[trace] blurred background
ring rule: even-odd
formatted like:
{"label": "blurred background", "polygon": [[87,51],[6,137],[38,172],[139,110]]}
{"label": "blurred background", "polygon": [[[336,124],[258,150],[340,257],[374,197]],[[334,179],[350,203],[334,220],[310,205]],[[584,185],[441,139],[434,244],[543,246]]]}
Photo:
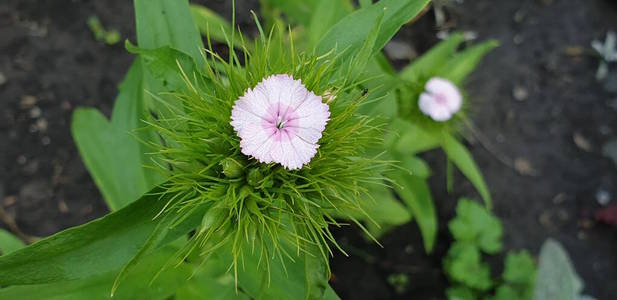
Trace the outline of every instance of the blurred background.
{"label": "blurred background", "polygon": [[[553,237],[564,244],[585,284],[585,293],[600,299],[617,299],[617,173],[617,145],[613,143],[617,136],[617,63],[609,64],[607,73],[597,74],[601,58],[591,45],[594,39],[603,43],[608,32],[617,30],[617,0],[441,0],[417,21],[403,28],[386,48],[385,53],[396,65],[403,66],[438,42],[446,32],[463,31],[469,39],[497,38],[501,46],[488,55],[466,85],[474,130],[469,133],[471,150],[485,176],[494,199],[494,213],[504,221],[506,249],[528,249],[535,255],[545,238]],[[123,39],[136,40],[132,1],[120,0],[95,1],[63,0],[1,0],[0,8],[0,225],[26,238],[47,236],[66,228],[84,223],[108,212],[103,200],[82,162],[70,133],[71,113],[77,106],[93,106],[110,115],[117,88],[133,58],[123,47]],[[440,232],[434,254],[425,255],[417,226],[412,223],[394,230],[383,238],[384,249],[365,239],[356,227],[337,229],[336,234],[351,257],[337,255],[332,262],[332,285],[343,299],[423,299],[442,299],[447,281],[441,270],[441,260],[451,240],[445,224],[453,217],[456,200],[461,196],[474,196],[474,189],[460,176],[456,176],[455,190],[449,194],[445,190],[446,161],[440,153],[427,153],[425,157],[435,169],[431,182],[440,219]],[[256,30],[249,10],[259,11],[259,1],[236,0],[236,17],[244,32],[253,35]],[[231,0],[193,1],[204,5],[231,19]],[[91,17],[96,17],[105,30],[118,32],[117,39],[102,41],[96,39]],[[410,281],[402,289],[388,279],[394,274],[406,274]]]}

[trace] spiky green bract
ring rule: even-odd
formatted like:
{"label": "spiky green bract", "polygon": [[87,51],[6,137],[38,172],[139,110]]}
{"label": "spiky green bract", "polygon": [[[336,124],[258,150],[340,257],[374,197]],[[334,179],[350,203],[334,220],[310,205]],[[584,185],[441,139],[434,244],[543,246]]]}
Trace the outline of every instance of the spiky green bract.
{"label": "spiky green bract", "polygon": [[[165,114],[149,122],[164,142],[158,145],[157,160],[168,174],[167,193],[174,195],[162,214],[175,214],[178,223],[198,208],[209,207],[201,224],[186,247],[184,255],[197,251],[206,256],[219,249],[231,249],[233,259],[231,263],[236,275],[246,254],[259,255],[260,264],[268,271],[271,258],[288,258],[292,260],[302,253],[323,257],[326,265],[333,245],[339,249],[328,225],[339,225],[332,215],[347,215],[352,221],[361,226],[352,216],[360,214],[366,215],[360,205],[360,199],[369,197],[367,186],[384,183],[382,173],[387,164],[377,157],[366,154],[368,149],[381,143],[381,125],[369,118],[355,113],[365,96],[350,80],[349,69],[355,64],[347,59],[343,61],[333,52],[319,57],[309,54],[296,54],[291,41],[271,33],[268,38],[263,37],[250,52],[246,50],[239,58],[232,52],[228,61],[209,50],[205,50],[203,69],[193,74],[187,74],[182,70],[177,74],[185,79],[186,88],[159,96],[162,102],[180,102],[180,108],[169,108],[175,113]],[[242,154],[239,145],[240,141],[230,124],[231,111],[236,100],[263,79],[274,74],[288,74],[297,79],[317,95],[327,95],[331,115],[320,141],[318,151],[309,163],[298,170],[288,170],[276,163],[264,164]]]}

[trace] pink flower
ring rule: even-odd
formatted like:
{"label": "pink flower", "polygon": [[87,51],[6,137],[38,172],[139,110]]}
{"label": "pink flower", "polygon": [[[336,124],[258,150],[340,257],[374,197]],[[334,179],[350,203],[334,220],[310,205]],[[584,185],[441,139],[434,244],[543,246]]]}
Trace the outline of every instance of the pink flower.
{"label": "pink flower", "polygon": [[424,114],[430,116],[433,120],[441,122],[449,120],[454,114],[460,110],[462,103],[462,97],[457,87],[451,82],[445,79],[434,77],[425,84],[425,92],[420,95],[419,100],[419,108]]}
{"label": "pink flower", "polygon": [[306,89],[300,80],[295,80],[287,74],[271,75],[259,83],[255,88],[247,90],[245,94],[236,101],[232,110],[231,123],[241,140],[240,144],[242,153],[264,163],[276,162],[291,170],[299,169],[313,158],[319,146],[317,142],[321,138],[330,114],[328,105],[324,104],[321,97]]}

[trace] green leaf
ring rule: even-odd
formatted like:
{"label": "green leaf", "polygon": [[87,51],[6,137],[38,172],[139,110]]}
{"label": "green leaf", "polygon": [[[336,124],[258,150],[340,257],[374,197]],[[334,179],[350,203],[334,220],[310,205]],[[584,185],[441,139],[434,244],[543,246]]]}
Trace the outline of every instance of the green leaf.
{"label": "green leaf", "polygon": [[380,51],[402,26],[417,16],[428,4],[431,0],[383,0],[370,6],[358,10],[348,15],[331,28],[322,38],[316,47],[317,54],[323,54],[328,52],[332,49],[336,48],[340,51],[345,50],[347,55],[354,55],[362,46],[366,38],[369,34],[380,16],[384,14],[383,20],[384,20],[372,51],[373,55]]}
{"label": "green leaf", "polygon": [[25,247],[25,244],[19,239],[7,231],[3,229],[0,228],[0,254],[5,255],[15,251],[24,247]]}
{"label": "green leaf", "polygon": [[397,117],[391,124],[390,136],[387,137],[386,143],[393,152],[403,155],[411,155],[433,149],[437,147],[441,144],[440,135],[438,132],[425,129],[418,125]]}
{"label": "green leaf", "polygon": [[[448,300],[475,300],[477,299],[475,294],[474,291],[467,287],[466,286],[458,285],[459,286],[450,287],[446,289],[446,293],[447,297]],[[509,299],[512,300],[514,299]]]}
{"label": "green leaf", "polygon": [[[207,80],[202,74],[192,57],[185,53],[167,46],[153,49],[148,49],[136,47],[127,41],[126,47],[129,52],[139,55],[143,62],[143,64],[147,70],[155,79],[161,83],[160,88],[167,91],[180,91],[188,89],[187,81],[193,85],[200,85],[205,84]],[[182,74],[187,75],[184,79]]]}
{"label": "green leaf", "polygon": [[[146,299],[150,300],[167,299],[174,295],[177,289],[183,285],[192,273],[192,268],[185,264],[181,264],[177,267],[165,269],[153,282],[154,277],[175,253],[176,249],[170,248],[164,248],[150,256],[137,266],[125,279],[126,284],[117,291],[113,298],[121,300]],[[16,286],[0,289],[0,299],[58,300],[110,299],[110,289],[116,273],[112,271],[86,279],[44,284],[21,286]]]}
{"label": "green leaf", "polygon": [[382,25],[382,22],[384,15],[383,11],[382,13],[375,22],[374,25],[369,33],[366,37],[361,47],[358,51],[354,58],[349,70],[350,78],[350,82],[355,82],[358,77],[362,74],[373,55],[373,50],[374,46]]}
{"label": "green leaf", "polygon": [[[154,218],[168,202],[166,197],[162,198],[155,191],[146,195],[122,209],[86,224],[68,229],[37,242],[27,247],[4,256],[0,256],[0,286],[49,283],[70,280],[82,279],[118,269],[134,257],[150,236],[162,218]],[[158,246],[171,242],[186,233],[199,224],[200,218],[188,218],[187,223],[172,230]]]}
{"label": "green leaf", "polygon": [[85,164],[103,195],[110,209],[117,210],[127,205],[136,199],[147,190],[147,184],[143,172],[138,142],[128,131],[124,131],[115,127],[96,109],[90,109],[78,108],[74,113],[71,127],[74,139]]}
{"label": "green leaf", "polygon": [[464,40],[464,37],[462,33],[455,33],[432,48],[427,52],[407,66],[399,73],[400,78],[413,82],[422,77],[429,77],[433,76],[435,72],[455,54],[458,47]]}
{"label": "green leaf", "polygon": [[[220,16],[215,12],[204,6],[195,4],[190,4],[190,12],[197,27],[203,36],[208,36],[215,41],[226,44],[229,39],[231,39],[232,31],[233,27],[226,19]],[[251,41],[246,37],[242,37],[240,32],[236,31],[234,34],[234,45],[239,48],[242,44]]]}
{"label": "green leaf", "polygon": [[449,222],[449,228],[456,241],[469,243],[478,247],[483,251],[489,254],[495,254],[502,249],[501,239],[503,232],[501,222],[494,216],[489,213],[486,208],[473,201],[464,198],[459,200],[456,210],[457,216]]}
{"label": "green leaf", "polygon": [[[72,134],[82,158],[87,168],[101,192],[110,210],[117,210],[136,200],[143,194],[161,181],[158,177],[146,175],[146,170],[142,167],[149,162],[148,156],[142,154],[140,142],[133,135],[140,126],[143,112],[142,103],[142,70],[140,61],[135,61],[132,65],[124,80],[120,85],[110,123],[98,110],[77,108],[73,115],[71,127]],[[129,181],[133,184],[125,184]]]}
{"label": "green leaf", "polygon": [[447,275],[453,280],[463,284],[471,288],[483,291],[490,289],[493,284],[491,278],[490,269],[489,265],[481,261],[481,254],[478,248],[474,245],[466,243],[456,242],[450,248],[446,257],[444,260],[444,268]]}
{"label": "green leaf", "polygon": [[534,299],[538,300],[549,299],[574,300],[579,299],[579,295],[583,288],[583,284],[580,278],[576,272],[567,253],[560,243],[549,238],[541,248],[539,259],[539,264],[536,285],[534,293]]}
{"label": "green leaf", "polygon": [[138,45],[142,48],[150,49],[169,46],[189,54],[196,62],[203,58],[199,50],[204,48],[201,37],[193,20],[189,7],[188,0],[134,0],[135,9]]}
{"label": "green leaf", "polygon": [[447,156],[454,164],[467,178],[475,187],[484,201],[487,208],[491,209],[492,203],[490,193],[482,175],[479,169],[475,163],[472,156],[466,148],[457,140],[452,135],[444,134],[442,145],[442,147]]}
{"label": "green leaf", "polygon": [[298,23],[305,26],[308,26],[315,11],[320,1],[321,0],[305,0],[301,1],[279,0],[263,0],[268,4],[280,10],[287,15],[288,18],[294,23]]}
{"label": "green leaf", "polygon": [[536,269],[536,265],[532,257],[527,251],[524,250],[517,253],[515,252],[509,252],[506,258],[505,263],[505,267],[503,275],[503,279],[508,283],[517,284],[523,285],[533,283],[535,280]]}
{"label": "green leaf", "polygon": [[490,51],[499,45],[497,41],[493,40],[488,41],[471,47],[457,54],[446,63],[437,73],[437,75],[450,80],[457,85],[461,85],[467,76],[473,71],[484,56]]}
{"label": "green leaf", "polygon": [[328,30],[341,19],[352,11],[353,7],[348,0],[320,0],[317,4],[310,20],[310,23],[308,27],[308,35],[313,45],[315,45]]}
{"label": "green leaf", "polygon": [[[390,119],[395,117],[398,112],[398,106],[396,94],[394,92],[400,83],[400,80],[396,77],[384,71],[379,64],[378,59],[374,59],[380,55],[375,55],[373,59],[369,60],[363,73],[360,78],[366,81],[362,82],[362,87],[369,91],[367,98],[362,104],[359,111],[360,113],[368,115],[385,117]],[[375,78],[379,78],[379,80],[374,80]]]}
{"label": "green leaf", "polygon": [[406,155],[394,155],[395,159],[399,162],[398,167],[402,168],[408,171],[409,175],[413,175],[419,178],[426,179],[431,176],[431,172],[430,168],[426,162],[416,156]]}
{"label": "green leaf", "polygon": [[424,179],[410,175],[406,172],[401,170],[396,170],[387,175],[395,182],[394,189],[409,209],[420,229],[424,242],[425,249],[427,253],[432,251],[437,232],[437,217],[430,189]]}
{"label": "green leaf", "polygon": [[[300,299],[323,299],[326,295],[331,294],[328,283],[329,275],[326,263],[318,253],[309,248],[307,254],[301,251],[298,256],[294,247],[288,246],[287,252],[293,257],[293,261],[287,256],[259,259],[260,250],[258,248],[253,250],[247,247],[243,260],[243,266],[238,275],[238,282],[244,291],[254,299],[287,299],[291,300]],[[269,265],[269,278],[264,269],[264,265]],[[228,255],[229,251],[222,250],[219,255]],[[284,265],[280,260],[284,259]]]}
{"label": "green leaf", "polygon": [[376,238],[377,238],[387,232],[391,228],[405,224],[411,221],[411,215],[407,208],[399,201],[394,196],[391,190],[385,186],[372,185],[369,190],[370,197],[360,199],[362,207],[362,209],[370,215],[370,219],[362,214],[358,213],[354,216],[357,220],[364,221],[369,232]]}

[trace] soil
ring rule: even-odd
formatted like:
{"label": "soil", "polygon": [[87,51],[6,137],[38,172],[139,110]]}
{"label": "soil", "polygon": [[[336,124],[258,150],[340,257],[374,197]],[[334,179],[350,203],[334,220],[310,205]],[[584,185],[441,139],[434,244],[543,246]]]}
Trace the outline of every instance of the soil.
{"label": "soil", "polygon": [[[467,87],[475,133],[470,135],[470,148],[486,178],[494,199],[494,211],[504,223],[506,249],[527,249],[536,255],[544,239],[551,237],[561,241],[569,252],[579,273],[586,283],[585,292],[599,299],[617,299],[617,286],[611,283],[617,276],[617,236],[615,228],[594,221],[594,212],[602,207],[596,197],[607,194],[611,204],[617,203],[617,167],[602,155],[602,144],[617,135],[616,95],[607,93],[594,77],[598,59],[592,55],[589,45],[593,39],[603,39],[607,30],[617,30],[617,2],[609,0],[476,0],[452,5],[447,10],[449,28],[475,32],[480,40],[496,38],[502,46],[489,54],[468,82]],[[109,46],[96,41],[86,25],[88,16],[97,15],[106,27],[119,30],[123,36],[135,41],[133,9],[130,0],[96,1],[11,0],[0,3],[0,157],[0,206],[24,233],[31,236],[46,236],[104,215],[107,211],[101,196],[84,167],[70,134],[71,113],[78,106],[95,106],[109,116],[117,88],[132,59],[121,45]],[[445,161],[441,152],[435,151],[425,155],[435,172],[431,184],[439,214],[440,230],[435,252],[425,255],[417,226],[412,223],[394,230],[382,238],[383,249],[365,239],[357,228],[345,228],[335,232],[352,257],[337,256],[332,260],[332,285],[343,299],[443,299],[447,281],[441,270],[441,260],[451,240],[446,227],[459,197],[476,195],[470,184],[457,174],[453,193],[445,192]],[[437,41],[434,17],[430,11],[415,24],[404,28],[395,38],[420,54]],[[259,10],[256,1],[237,0],[238,20],[250,25],[249,9]],[[401,294],[386,280],[391,274],[408,274],[409,284]],[[219,0],[206,3],[225,16],[231,15],[231,2]],[[499,257],[491,259],[494,269],[499,271],[501,263]]]}

